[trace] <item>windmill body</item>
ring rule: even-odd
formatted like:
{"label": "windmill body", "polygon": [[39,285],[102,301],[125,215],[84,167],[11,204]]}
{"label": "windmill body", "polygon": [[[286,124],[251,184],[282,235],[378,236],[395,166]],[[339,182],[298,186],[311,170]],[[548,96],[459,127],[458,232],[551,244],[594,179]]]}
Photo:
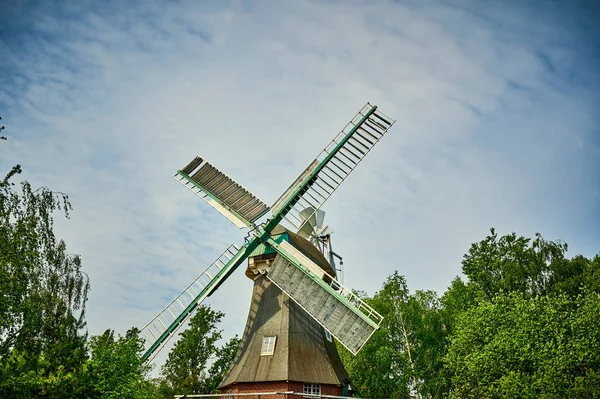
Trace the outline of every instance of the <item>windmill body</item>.
{"label": "windmill body", "polygon": [[[278,287],[268,279],[266,275],[277,254],[264,246],[257,248],[249,258],[246,274],[254,283],[253,292],[246,327],[242,336],[240,348],[230,369],[220,387],[223,392],[240,393],[280,391],[305,392],[305,385],[317,390],[322,394],[339,396],[348,391],[350,381],[340,359],[333,338],[320,324]],[[273,231],[272,236],[276,241],[284,240],[309,257],[328,274],[332,274],[333,270],[320,251],[304,238],[279,226]]]}
{"label": "windmill body", "polygon": [[[322,205],[395,122],[368,102],[271,207],[200,156],[196,157],[174,175],[176,179],[239,227],[251,229],[243,245],[232,244],[180,294],[140,331],[146,342],[144,358],[151,359],[187,320],[198,305],[220,287],[237,268],[248,259],[247,275],[254,280],[254,290],[244,342],[233,367],[222,386],[239,389],[242,383],[265,383],[275,381],[302,382],[344,387],[348,382],[334,344],[328,340],[333,336],[355,355],[379,327],[382,317],[336,279],[335,270],[311,242],[318,243],[319,234],[330,234],[330,229],[322,227],[323,219]],[[258,346],[257,339],[268,333],[274,335]],[[259,223],[270,210],[273,216]],[[271,354],[262,353],[264,345]],[[290,228],[284,230],[282,223]]]}

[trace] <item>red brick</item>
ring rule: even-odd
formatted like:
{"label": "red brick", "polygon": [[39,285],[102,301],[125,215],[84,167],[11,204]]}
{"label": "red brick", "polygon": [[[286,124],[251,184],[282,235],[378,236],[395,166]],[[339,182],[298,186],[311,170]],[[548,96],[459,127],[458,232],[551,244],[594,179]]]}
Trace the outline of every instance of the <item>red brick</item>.
{"label": "red brick", "polygon": [[[260,382],[236,383],[222,389],[221,393],[226,393],[228,389],[232,388],[232,393],[250,393],[273,392],[281,392],[292,391],[298,393],[303,393],[304,382],[286,381],[274,381],[272,382]],[[325,395],[342,396],[342,387],[340,386],[327,384],[321,384],[321,394]],[[284,399],[285,395],[281,394],[279,395],[261,395],[259,399]],[[256,397],[253,396],[243,397],[247,399],[258,399],[258,394]],[[299,396],[290,396],[289,399],[298,398],[302,398]]]}

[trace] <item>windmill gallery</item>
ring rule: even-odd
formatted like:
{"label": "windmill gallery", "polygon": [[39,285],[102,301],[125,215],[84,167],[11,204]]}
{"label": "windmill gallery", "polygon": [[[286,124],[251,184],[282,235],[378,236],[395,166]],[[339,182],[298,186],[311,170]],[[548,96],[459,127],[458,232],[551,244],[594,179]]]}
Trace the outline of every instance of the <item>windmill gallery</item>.
{"label": "windmill gallery", "polygon": [[[368,102],[271,207],[198,155],[173,177],[241,228],[249,228],[250,232],[243,245],[232,244],[182,292],[141,330],[146,342],[144,359],[152,359],[192,314],[197,306],[217,289],[248,258],[246,276],[253,280],[253,292],[246,326],[240,348],[230,369],[219,387],[224,393],[237,394],[263,392],[297,392],[309,395],[350,396],[351,383],[339,357],[333,337],[353,354],[357,353],[379,327],[383,317],[339,282],[334,261],[336,256],[331,247],[330,229],[323,227],[324,212],[320,209],[323,204],[395,122]],[[273,216],[265,217],[270,210]]]}

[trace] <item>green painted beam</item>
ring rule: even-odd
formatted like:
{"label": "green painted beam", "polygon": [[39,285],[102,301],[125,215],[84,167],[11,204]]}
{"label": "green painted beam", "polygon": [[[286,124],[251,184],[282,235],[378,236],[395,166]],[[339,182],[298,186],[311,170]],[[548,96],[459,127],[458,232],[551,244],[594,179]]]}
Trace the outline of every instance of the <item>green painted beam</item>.
{"label": "green painted beam", "polygon": [[[259,237],[255,236],[249,242],[245,244],[246,250],[242,261],[249,257],[252,253],[261,243]],[[224,276],[211,291],[208,295],[209,296],[218,289],[237,268],[239,264],[227,271]]]}
{"label": "green painted beam", "polygon": [[259,239],[256,237],[244,245],[217,274],[207,285],[169,326],[142,356],[143,361],[148,359],[152,354],[177,328],[185,319],[199,304],[203,300],[218,288],[222,281],[226,280],[228,276],[236,270],[239,266],[260,243]]}
{"label": "green painted beam", "polygon": [[351,130],[318,165],[315,170],[304,179],[304,182],[285,203],[281,206],[279,211],[268,221],[264,228],[264,232],[261,236],[261,241],[264,242],[269,238],[270,233],[282,220],[289,211],[299,200],[301,196],[307,189],[309,184],[316,176],[331,160],[339,151],[341,148],[367,119],[376,111],[377,106],[373,106],[359,122],[356,126],[354,126]]}

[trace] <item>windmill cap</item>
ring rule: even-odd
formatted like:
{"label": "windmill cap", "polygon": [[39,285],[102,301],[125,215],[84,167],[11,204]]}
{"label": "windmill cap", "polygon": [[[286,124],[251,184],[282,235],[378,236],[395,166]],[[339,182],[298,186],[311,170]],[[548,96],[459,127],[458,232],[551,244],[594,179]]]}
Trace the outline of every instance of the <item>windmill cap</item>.
{"label": "windmill cap", "polygon": [[[301,252],[328,274],[334,276],[335,274],[329,263],[323,255],[320,250],[307,240],[299,235],[288,230],[282,226],[279,225],[275,227],[271,233],[271,237],[277,242],[287,241],[289,243]],[[261,257],[259,259],[271,258],[267,255],[273,254],[272,257],[276,257],[276,251],[272,248],[261,243],[249,256],[249,258]],[[247,273],[248,277],[252,278],[252,274]]]}

